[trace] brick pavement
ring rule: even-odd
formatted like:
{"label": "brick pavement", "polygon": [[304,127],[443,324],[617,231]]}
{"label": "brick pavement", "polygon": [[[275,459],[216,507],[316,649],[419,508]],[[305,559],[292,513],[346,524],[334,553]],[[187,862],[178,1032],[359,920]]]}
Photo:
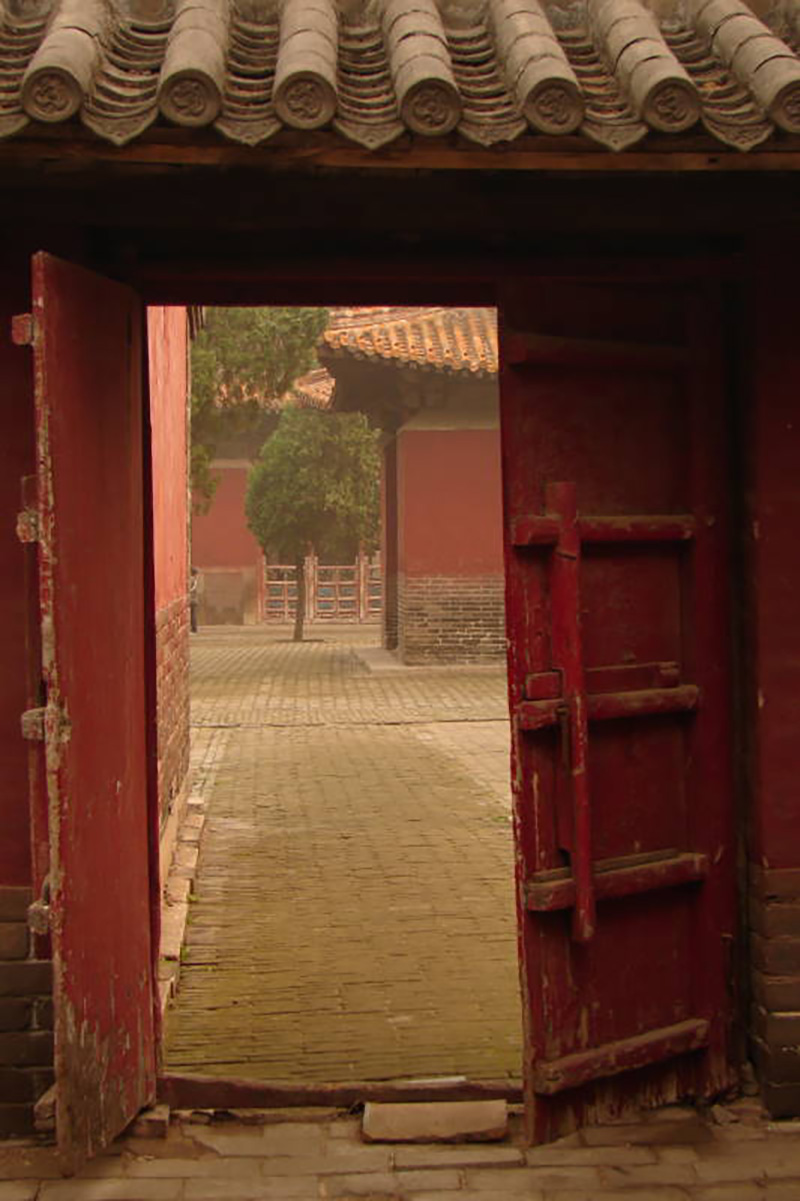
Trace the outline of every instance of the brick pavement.
{"label": "brick pavement", "polygon": [[254,1113],[243,1121],[209,1122],[208,1114],[174,1115],[166,1139],[122,1138],[73,1180],[61,1180],[53,1149],[30,1145],[0,1146],[0,1201],[330,1201],[638,1201],[796,1201],[800,1195],[800,1123],[770,1123],[760,1118],[753,1103],[732,1106],[733,1123],[718,1125],[689,1109],[669,1108],[631,1124],[593,1128],[545,1147],[525,1149],[517,1121],[504,1144],[407,1145],[363,1145],[356,1118],[325,1111]]}
{"label": "brick pavement", "polygon": [[323,632],[324,640],[293,645],[281,630],[206,630],[192,640],[193,790],[207,794],[207,814],[177,997],[168,1019],[168,1068],[259,1078],[329,1081],[451,1075],[484,1079],[519,1075],[520,1036],[508,781],[508,733],[504,673],[479,668],[370,670],[356,653],[365,632]]}

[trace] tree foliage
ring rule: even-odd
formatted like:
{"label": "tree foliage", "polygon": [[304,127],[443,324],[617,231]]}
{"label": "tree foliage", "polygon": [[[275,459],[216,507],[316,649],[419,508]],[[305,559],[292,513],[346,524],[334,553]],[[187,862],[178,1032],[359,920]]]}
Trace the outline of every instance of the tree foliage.
{"label": "tree foliage", "polygon": [[297,379],[317,364],[315,346],[327,323],[328,315],[324,308],[214,308],[207,310],[205,325],[192,343],[191,436],[191,475],[193,492],[201,507],[209,505],[216,484],[211,467],[217,446],[226,439],[243,433],[255,436],[257,445],[275,428],[277,412]]}
{"label": "tree foliage", "polygon": [[295,637],[301,637],[304,614],[304,592],[301,579],[304,560],[311,546],[321,557],[340,562],[352,561],[360,546],[370,552],[377,543],[379,527],[379,479],[380,463],[376,431],[371,430],[363,414],[337,414],[315,410],[287,409],[280,415],[276,429],[264,445],[249,477],[246,505],[247,522],[267,556],[296,565],[298,573],[298,613]]}

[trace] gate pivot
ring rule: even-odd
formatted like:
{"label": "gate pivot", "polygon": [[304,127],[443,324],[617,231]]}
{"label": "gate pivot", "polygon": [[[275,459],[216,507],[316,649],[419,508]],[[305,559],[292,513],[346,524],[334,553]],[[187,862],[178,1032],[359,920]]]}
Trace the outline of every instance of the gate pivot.
{"label": "gate pivot", "polygon": [[18,513],[16,523],[16,534],[20,543],[27,544],[37,542],[39,537],[39,524],[38,513],[36,509],[26,507]]}
{"label": "gate pivot", "polygon": [[13,316],[11,320],[11,329],[12,341],[15,345],[22,346],[33,346],[35,338],[35,320],[32,313],[26,313]]}
{"label": "gate pivot", "polygon": [[29,741],[44,741],[45,735],[45,716],[46,710],[43,708],[35,708],[24,711],[21,716],[21,727],[22,737]]}
{"label": "gate pivot", "polygon": [[48,934],[51,926],[50,882],[49,876],[43,881],[41,896],[28,907],[27,916],[28,927],[35,934],[42,936]]}

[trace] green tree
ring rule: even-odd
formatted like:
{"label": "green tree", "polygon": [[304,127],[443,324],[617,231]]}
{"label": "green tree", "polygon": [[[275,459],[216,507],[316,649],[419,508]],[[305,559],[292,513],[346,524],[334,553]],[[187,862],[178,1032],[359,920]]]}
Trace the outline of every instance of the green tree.
{"label": "green tree", "polygon": [[256,446],[274,429],[278,412],[299,377],[316,365],[316,344],[328,321],[327,310],[319,308],[211,308],[206,311],[205,325],[192,343],[191,434],[191,480],[197,508],[204,509],[210,504],[216,483],[211,466],[219,442],[240,434],[254,435]]}
{"label": "green tree", "polygon": [[312,546],[318,554],[342,561],[351,561],[360,548],[370,552],[376,545],[379,527],[379,455],[376,431],[371,430],[364,414],[339,414],[316,410],[286,409],[280,416],[275,431],[265,443],[250,473],[246,501],[247,522],[266,554],[294,564],[297,572],[297,600],[294,641],[302,640],[306,606],[304,568],[305,557]]}

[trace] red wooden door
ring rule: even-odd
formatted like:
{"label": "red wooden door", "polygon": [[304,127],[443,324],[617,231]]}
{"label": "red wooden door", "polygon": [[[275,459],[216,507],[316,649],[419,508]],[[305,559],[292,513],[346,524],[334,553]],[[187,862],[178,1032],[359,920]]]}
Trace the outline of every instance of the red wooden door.
{"label": "red wooden door", "polygon": [[38,454],[38,532],[43,674],[46,690],[45,751],[49,805],[51,925],[54,971],[57,1131],[64,1167],[70,1171],[109,1142],[155,1094],[154,996],[149,904],[148,797],[145,729],[145,627],[141,343],[141,303],[131,290],[42,253],[33,261],[33,316]]}
{"label": "red wooden door", "polygon": [[728,452],[717,297],[679,287],[543,281],[509,290],[502,314],[502,426],[518,887],[526,1029],[525,1080],[532,1137],[550,1139],[580,1123],[607,1120],[635,1106],[712,1094],[730,1082],[731,956],[735,922],[727,495]]}

